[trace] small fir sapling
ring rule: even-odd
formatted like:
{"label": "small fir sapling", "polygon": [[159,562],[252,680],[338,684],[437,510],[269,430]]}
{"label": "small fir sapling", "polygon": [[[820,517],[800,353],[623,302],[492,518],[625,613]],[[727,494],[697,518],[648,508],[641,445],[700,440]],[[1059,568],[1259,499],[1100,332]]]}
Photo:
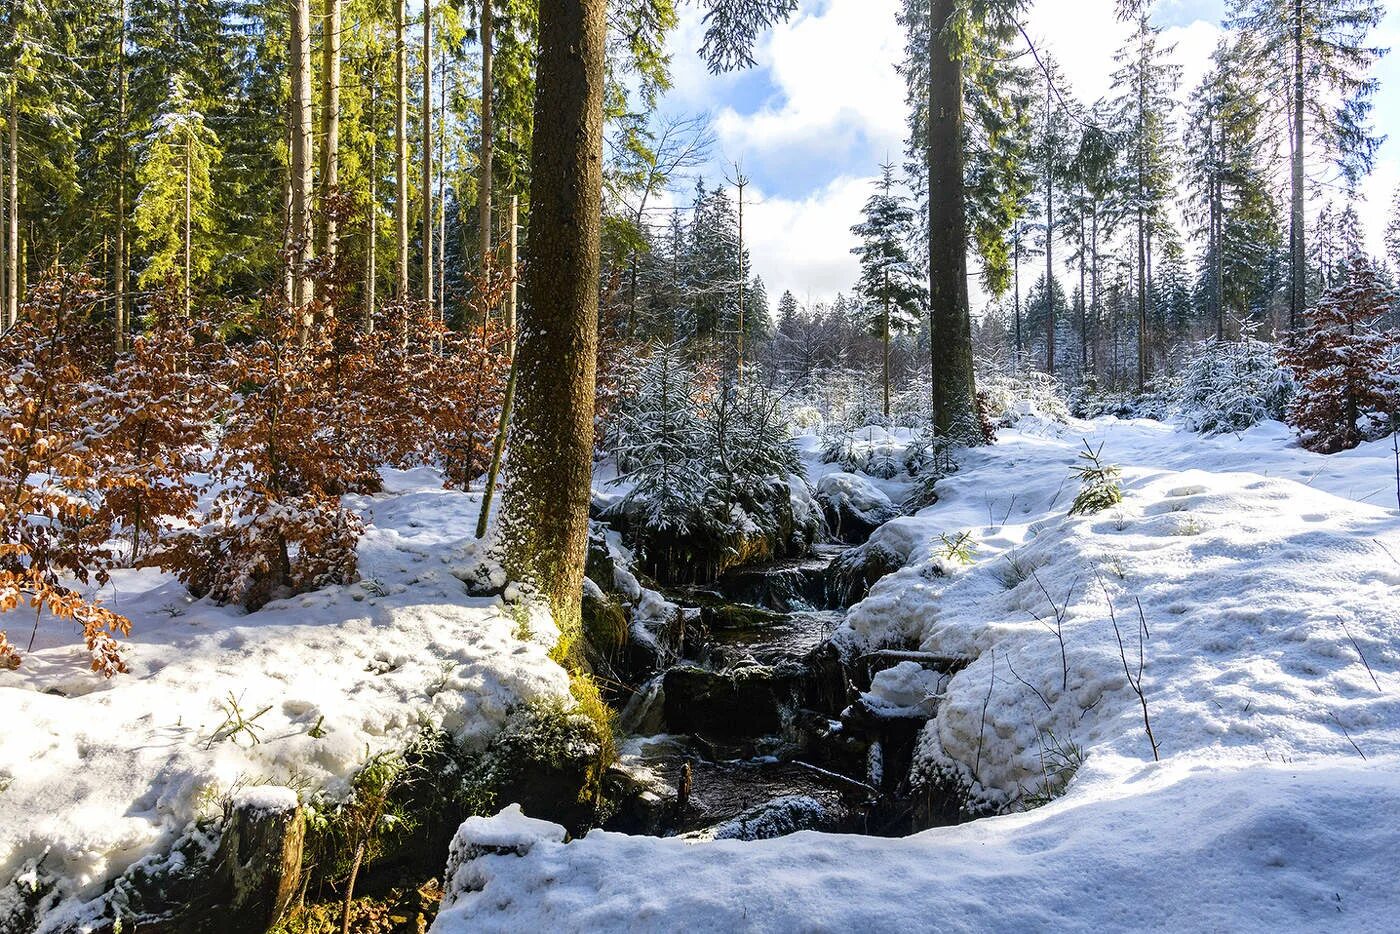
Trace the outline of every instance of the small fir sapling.
{"label": "small fir sapling", "polygon": [[1238,341],[1206,340],[1194,346],[1174,392],[1173,407],[1191,430],[1207,434],[1243,431],[1264,420],[1283,418],[1295,389],[1292,373],[1281,364],[1274,345],[1254,337],[1255,326],[1245,325]]}
{"label": "small fir sapling", "polygon": [[1396,370],[1396,333],[1381,330],[1379,324],[1397,298],[1394,291],[1385,282],[1377,269],[1365,258],[1357,255],[1349,262],[1343,282],[1326,291],[1309,315],[1308,327],[1282,353],[1283,362],[1292,371],[1300,387],[1288,413],[1288,421],[1297,429],[1302,446],[1324,454],[1353,448],[1368,437],[1362,425],[1363,418],[1386,417],[1400,409],[1400,382]]}
{"label": "small fir sapling", "polygon": [[1081,487],[1071,506],[1069,515],[1085,515],[1099,512],[1119,504],[1123,499],[1120,479],[1121,473],[1119,466],[1104,463],[1101,458],[1102,444],[1096,449],[1092,448],[1085,439],[1085,450],[1080,452],[1078,456],[1086,462],[1072,468],[1072,472],[1080,479]]}

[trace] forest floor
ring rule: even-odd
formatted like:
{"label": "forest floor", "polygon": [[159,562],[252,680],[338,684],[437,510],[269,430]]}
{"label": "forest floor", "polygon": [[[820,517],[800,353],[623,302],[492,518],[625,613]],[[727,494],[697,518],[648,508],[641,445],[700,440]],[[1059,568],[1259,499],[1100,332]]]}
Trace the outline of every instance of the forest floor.
{"label": "forest floor", "polygon": [[[468,748],[481,747],[502,727],[509,709],[532,699],[569,696],[568,675],[547,656],[559,635],[546,613],[523,619],[495,598],[472,598],[456,575],[483,567],[474,531],[481,496],[444,490],[440,474],[421,469],[385,472],[385,492],[346,500],[367,525],[358,548],[361,581],[272,602],[253,613],[194,599],[176,579],[153,570],[120,571],[102,593],[106,605],[132,619],[131,637],[122,643],[130,673],[107,679],[88,671],[88,656],[71,624],[44,617],[20,669],[4,672],[0,690],[0,931],[17,912],[12,901],[44,892],[43,930],[67,930],[104,910],[98,894],[138,862],[159,863],[198,819],[217,817],[226,799],[251,785],[288,785],[309,803],[343,799],[355,774],[378,753],[400,753],[429,731],[444,731]],[[30,633],[10,624],[11,636],[25,646]]]}
{"label": "forest floor", "polygon": [[[853,652],[891,645],[973,659],[942,691],[918,746],[915,768],[961,785],[969,808],[997,815],[896,840],[810,833],[757,842],[694,842],[597,832],[565,844],[560,828],[511,813],[464,823],[457,842],[482,855],[456,864],[435,932],[653,930],[731,931],[1183,929],[1187,930],[1388,929],[1400,908],[1392,877],[1400,830],[1400,530],[1394,457],[1388,440],[1328,458],[1302,451],[1282,424],[1267,423],[1238,436],[1207,438],[1151,421],[1056,421],[1027,414],[993,446],[967,453],[932,508],[886,523],[865,547],[894,551],[905,563],[851,610],[836,638]],[[1123,471],[1123,503],[1092,515],[1067,515],[1080,485],[1072,471],[1086,442]],[[918,684],[892,674],[872,686],[871,704],[892,703]],[[967,532],[970,554],[949,547]]]}

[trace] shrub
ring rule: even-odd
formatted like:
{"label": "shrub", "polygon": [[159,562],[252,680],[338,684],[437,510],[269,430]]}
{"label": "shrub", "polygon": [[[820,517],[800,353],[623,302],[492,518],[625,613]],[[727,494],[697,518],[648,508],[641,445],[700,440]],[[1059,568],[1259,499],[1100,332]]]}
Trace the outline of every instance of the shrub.
{"label": "shrub", "polygon": [[1081,482],[1081,491],[1076,495],[1070,510],[1070,515],[1096,513],[1121,503],[1123,498],[1120,480],[1121,473],[1118,466],[1103,463],[1101,458],[1102,444],[1097,450],[1090,447],[1086,439],[1085,450],[1078,454],[1086,463],[1073,468],[1073,472],[1078,476]]}
{"label": "shrub", "polygon": [[1247,330],[1238,341],[1206,340],[1194,346],[1175,390],[1173,408],[1191,430],[1207,434],[1243,431],[1264,420],[1283,418],[1295,387],[1291,375],[1280,363],[1274,345],[1257,339]]}

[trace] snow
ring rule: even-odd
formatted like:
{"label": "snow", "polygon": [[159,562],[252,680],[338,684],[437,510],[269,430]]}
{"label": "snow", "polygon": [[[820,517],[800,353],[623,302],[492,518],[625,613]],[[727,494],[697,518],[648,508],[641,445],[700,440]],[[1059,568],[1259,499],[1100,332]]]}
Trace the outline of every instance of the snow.
{"label": "snow", "polygon": [[940,690],[940,675],[936,672],[927,670],[915,661],[904,661],[892,667],[876,673],[872,680],[871,689],[861,697],[866,706],[876,713],[893,717],[905,717],[932,713]]}
{"label": "snow", "polygon": [[[1400,900],[1390,883],[1400,831],[1400,536],[1393,453],[1387,440],[1327,458],[1307,453],[1278,422],[1208,439],[1156,421],[1050,419],[1026,411],[996,445],[965,453],[960,471],[940,482],[938,504],[893,524],[907,562],[850,612],[836,639],[849,653],[894,646],[974,659],[943,685],[903,667],[882,674],[866,700],[901,708],[921,687],[943,695],[920,738],[915,768],[963,782],[973,806],[1001,815],[894,840],[802,833],[762,842],[699,842],[592,833],[577,842],[539,844],[522,858],[485,857],[475,862],[473,891],[459,891],[433,929],[440,934],[486,930],[743,930],[1172,928],[1246,931],[1323,926],[1330,930],[1392,929]],[[1096,515],[1067,516],[1079,482],[1069,473],[1086,441],[1123,470],[1124,503]],[[1057,756],[1077,760],[1083,758],[1063,797],[1030,811],[1026,800],[1042,791]],[[1141,678],[1160,761],[1155,760],[1131,677],[1138,671],[1139,600],[1146,627]],[[971,533],[972,564],[949,560],[945,538]]]}
{"label": "snow", "polygon": [[38,871],[59,880],[63,907],[49,914],[45,929],[55,929],[132,863],[167,849],[196,818],[218,815],[220,798],[237,793],[281,806],[291,794],[340,796],[365,760],[385,750],[403,750],[427,728],[443,729],[464,745],[481,747],[504,724],[509,708],[535,698],[568,696],[568,675],[547,657],[558,631],[544,612],[518,621],[497,597],[470,597],[460,578],[500,576],[473,535],[480,497],[442,489],[441,476],[423,469],[386,472],[386,493],[345,500],[367,523],[359,551],[361,581],[274,602],[252,614],[193,600],[178,583],[151,570],[120,572],[104,595],[108,605],[132,619],[132,636],[123,649],[132,673],[106,680],[87,672],[87,656],[66,626],[45,620],[20,670],[0,673],[0,708],[6,712],[0,768],[0,911],[15,875]]}

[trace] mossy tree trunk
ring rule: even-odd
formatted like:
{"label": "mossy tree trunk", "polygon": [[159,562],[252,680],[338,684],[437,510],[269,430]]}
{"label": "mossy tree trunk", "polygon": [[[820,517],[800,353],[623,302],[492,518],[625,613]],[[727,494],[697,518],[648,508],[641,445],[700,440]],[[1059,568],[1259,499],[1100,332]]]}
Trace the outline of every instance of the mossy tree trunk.
{"label": "mossy tree trunk", "polygon": [[606,0],[540,0],[535,130],[531,159],[531,226],[526,248],[525,295],[517,353],[517,404],[504,504],[503,530],[507,567],[514,579],[533,582],[550,602],[562,630],[569,631],[578,625],[587,539],[592,459],[596,368]]}

